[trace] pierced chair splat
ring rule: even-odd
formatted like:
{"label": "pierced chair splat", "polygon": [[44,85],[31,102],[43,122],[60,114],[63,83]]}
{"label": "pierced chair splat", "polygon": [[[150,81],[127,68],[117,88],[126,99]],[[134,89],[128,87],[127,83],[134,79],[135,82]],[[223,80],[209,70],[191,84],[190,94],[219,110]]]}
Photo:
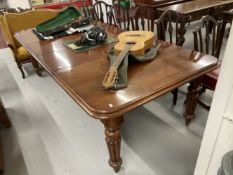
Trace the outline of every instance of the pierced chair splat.
{"label": "pierced chair splat", "polygon": [[[194,31],[193,30],[194,40],[194,50],[195,50],[209,54],[218,58],[221,50],[222,42],[221,43],[222,39],[221,31],[222,23],[221,23],[217,21],[212,17],[207,15],[202,18],[198,23]],[[216,86],[220,69],[221,68],[218,68],[204,75],[203,80],[203,84],[200,92],[200,96],[207,89],[214,91]],[[199,104],[201,104],[204,108],[208,110],[210,109],[210,105],[206,105],[205,103],[200,100],[199,99]],[[205,35],[205,36],[202,35],[206,34]]]}
{"label": "pierced chair splat", "polygon": [[93,5],[92,9],[90,9],[90,15],[93,20],[100,21],[104,23],[106,23],[112,25],[116,25],[116,21],[113,13],[112,5],[110,5],[103,1],[96,1]]}
{"label": "pierced chair splat", "polygon": [[[185,25],[190,21],[191,17],[188,15],[184,15],[172,10],[167,10],[158,18],[160,19],[155,20],[155,23],[157,27],[157,36],[159,40],[169,41],[170,43],[174,43],[179,46],[181,46],[183,45],[185,41],[185,37],[186,29]],[[173,105],[175,105],[177,101],[178,92],[178,88],[175,89],[171,91],[173,95]],[[168,36],[168,40],[167,38]]]}

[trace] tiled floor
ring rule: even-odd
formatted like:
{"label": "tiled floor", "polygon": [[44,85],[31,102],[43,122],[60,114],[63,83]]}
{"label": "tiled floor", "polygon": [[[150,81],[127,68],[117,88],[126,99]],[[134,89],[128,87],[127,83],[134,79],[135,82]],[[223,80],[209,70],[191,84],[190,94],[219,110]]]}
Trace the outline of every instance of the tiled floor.
{"label": "tiled floor", "polygon": [[[100,122],[88,116],[57,84],[45,71],[41,78],[31,72],[31,65],[25,66],[29,75],[23,80],[10,53],[9,49],[0,49],[0,95],[11,118],[13,125],[11,129],[0,128],[4,143],[5,169],[5,175],[105,175],[114,174],[113,170],[108,166],[108,155],[104,138],[103,126]],[[179,100],[176,106],[172,106],[172,95],[169,93],[126,114],[124,123],[121,128],[122,136],[122,148],[121,153],[123,160],[123,164],[121,170],[118,174],[125,175],[188,175],[193,174],[206,121],[209,113],[198,105],[195,118],[188,128],[185,126],[183,118],[184,102],[187,86],[183,86],[179,91]],[[206,101],[210,101],[212,94],[208,91],[203,97]]]}

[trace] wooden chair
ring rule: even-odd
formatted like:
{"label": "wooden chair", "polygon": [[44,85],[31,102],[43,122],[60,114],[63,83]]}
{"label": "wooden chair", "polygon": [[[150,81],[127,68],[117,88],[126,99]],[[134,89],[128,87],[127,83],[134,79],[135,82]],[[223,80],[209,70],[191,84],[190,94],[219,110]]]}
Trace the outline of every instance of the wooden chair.
{"label": "wooden chair", "polygon": [[80,0],[79,2],[81,3],[81,7],[80,10],[82,13],[84,17],[89,18],[91,17],[91,10],[89,10],[93,8],[93,6],[88,4],[87,0]]}
{"label": "wooden chair", "polygon": [[135,20],[134,18],[136,30],[139,30],[150,31],[154,32],[155,24],[156,15],[155,14],[155,10],[153,6],[152,6],[141,4],[139,6],[139,4],[135,6],[139,9],[135,15]]}
{"label": "wooden chair", "polygon": [[[193,32],[194,38],[194,50],[195,50],[209,54],[219,58],[220,51],[221,49],[222,43],[220,42],[222,38],[221,33],[221,25],[223,24],[217,21],[212,17],[207,15],[208,16],[205,16],[201,19]],[[207,89],[214,91],[215,89],[219,73],[219,71],[220,67],[206,74],[203,78],[203,82],[202,89],[200,94],[204,92]],[[199,102],[202,106],[208,110],[210,109],[210,106],[205,104],[201,101],[199,99]],[[211,27],[212,30],[210,30],[210,25]],[[205,36],[202,35],[205,34]]]}
{"label": "wooden chair", "polygon": [[119,4],[115,4],[113,5],[113,9],[115,16],[116,22],[119,27],[120,28],[126,30],[143,30],[154,31],[154,26],[155,12],[153,8],[146,5],[137,5],[134,7],[125,7]]}
{"label": "wooden chair", "polygon": [[40,71],[39,70],[37,61],[34,59],[32,55],[28,53],[26,49],[14,38],[14,34],[19,31],[26,29],[33,28],[38,24],[56,16],[60,11],[58,10],[39,9],[37,10],[31,10],[20,13],[8,13],[1,16],[0,15],[0,20],[1,26],[3,30],[3,34],[8,46],[11,50],[13,54],[18,67],[22,74],[22,78],[26,78],[23,70],[22,67],[23,64],[30,62],[32,63],[34,68],[38,75],[40,75]]}
{"label": "wooden chair", "polygon": [[[220,45],[222,45],[222,42],[224,37],[226,26],[229,22],[231,26],[232,25],[233,15],[233,9],[231,10],[222,12],[220,18],[221,22],[222,20],[222,25],[220,33],[221,37],[220,35]],[[228,36],[230,32],[230,28],[227,34],[227,36]]]}
{"label": "wooden chair", "polygon": [[86,12],[85,12],[87,16],[91,17],[93,20],[102,21],[100,22],[106,23],[112,25],[112,24],[116,24],[116,21],[114,17],[112,9],[112,5],[110,5],[103,1],[95,0],[97,1],[93,4],[92,8],[86,7],[84,7]]}
{"label": "wooden chair", "polygon": [[[160,19],[155,20],[155,23],[157,27],[157,36],[159,40],[169,41],[170,43],[174,43],[179,46],[182,46],[185,41],[185,37],[184,36],[186,32],[186,28],[185,25],[190,21],[191,17],[187,15],[184,15],[172,10],[167,10],[158,18]],[[173,105],[175,105],[177,101],[178,92],[178,88],[177,88],[172,91],[173,97]]]}
{"label": "wooden chair", "polygon": [[117,3],[113,5],[113,11],[116,21],[116,25],[117,23],[118,27],[124,30],[130,30],[130,18],[133,18],[130,16],[136,12],[133,12],[137,9],[133,9],[129,7],[124,7]]}
{"label": "wooden chair", "polygon": [[[184,36],[186,32],[186,28],[185,25],[190,21],[191,17],[187,15],[179,14],[181,13],[171,10],[166,10],[155,22],[155,23],[157,27],[157,36],[159,40],[169,41],[170,43],[174,43],[179,46],[182,46],[185,40],[185,38]],[[166,38],[169,37],[168,39]]]}

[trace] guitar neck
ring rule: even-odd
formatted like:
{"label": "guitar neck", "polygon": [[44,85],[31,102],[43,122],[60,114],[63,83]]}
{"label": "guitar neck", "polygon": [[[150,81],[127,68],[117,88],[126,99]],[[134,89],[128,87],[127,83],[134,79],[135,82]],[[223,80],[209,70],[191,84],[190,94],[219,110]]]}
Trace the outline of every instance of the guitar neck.
{"label": "guitar neck", "polygon": [[112,65],[110,66],[113,67],[118,68],[121,63],[130,50],[133,45],[131,44],[125,44],[124,48],[117,57],[114,61]]}

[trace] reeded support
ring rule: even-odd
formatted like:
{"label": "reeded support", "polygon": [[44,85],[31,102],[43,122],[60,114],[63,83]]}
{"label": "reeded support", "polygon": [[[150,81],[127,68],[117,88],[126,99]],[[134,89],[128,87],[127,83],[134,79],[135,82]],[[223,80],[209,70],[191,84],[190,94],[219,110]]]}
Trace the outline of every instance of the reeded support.
{"label": "reeded support", "polygon": [[109,153],[110,158],[109,159],[109,164],[112,168],[113,166],[114,171],[117,172],[119,171],[122,163],[122,160],[120,156],[121,139],[120,130],[120,126],[123,121],[123,117],[121,116],[122,117],[112,118],[114,119],[101,120],[105,127],[105,138],[107,145]]}
{"label": "reeded support", "polygon": [[188,92],[186,102],[186,110],[184,114],[186,125],[189,125],[190,122],[195,116],[194,112],[196,108],[198,102],[201,89],[203,80],[203,77],[200,77],[190,83],[190,86],[188,88]]}

